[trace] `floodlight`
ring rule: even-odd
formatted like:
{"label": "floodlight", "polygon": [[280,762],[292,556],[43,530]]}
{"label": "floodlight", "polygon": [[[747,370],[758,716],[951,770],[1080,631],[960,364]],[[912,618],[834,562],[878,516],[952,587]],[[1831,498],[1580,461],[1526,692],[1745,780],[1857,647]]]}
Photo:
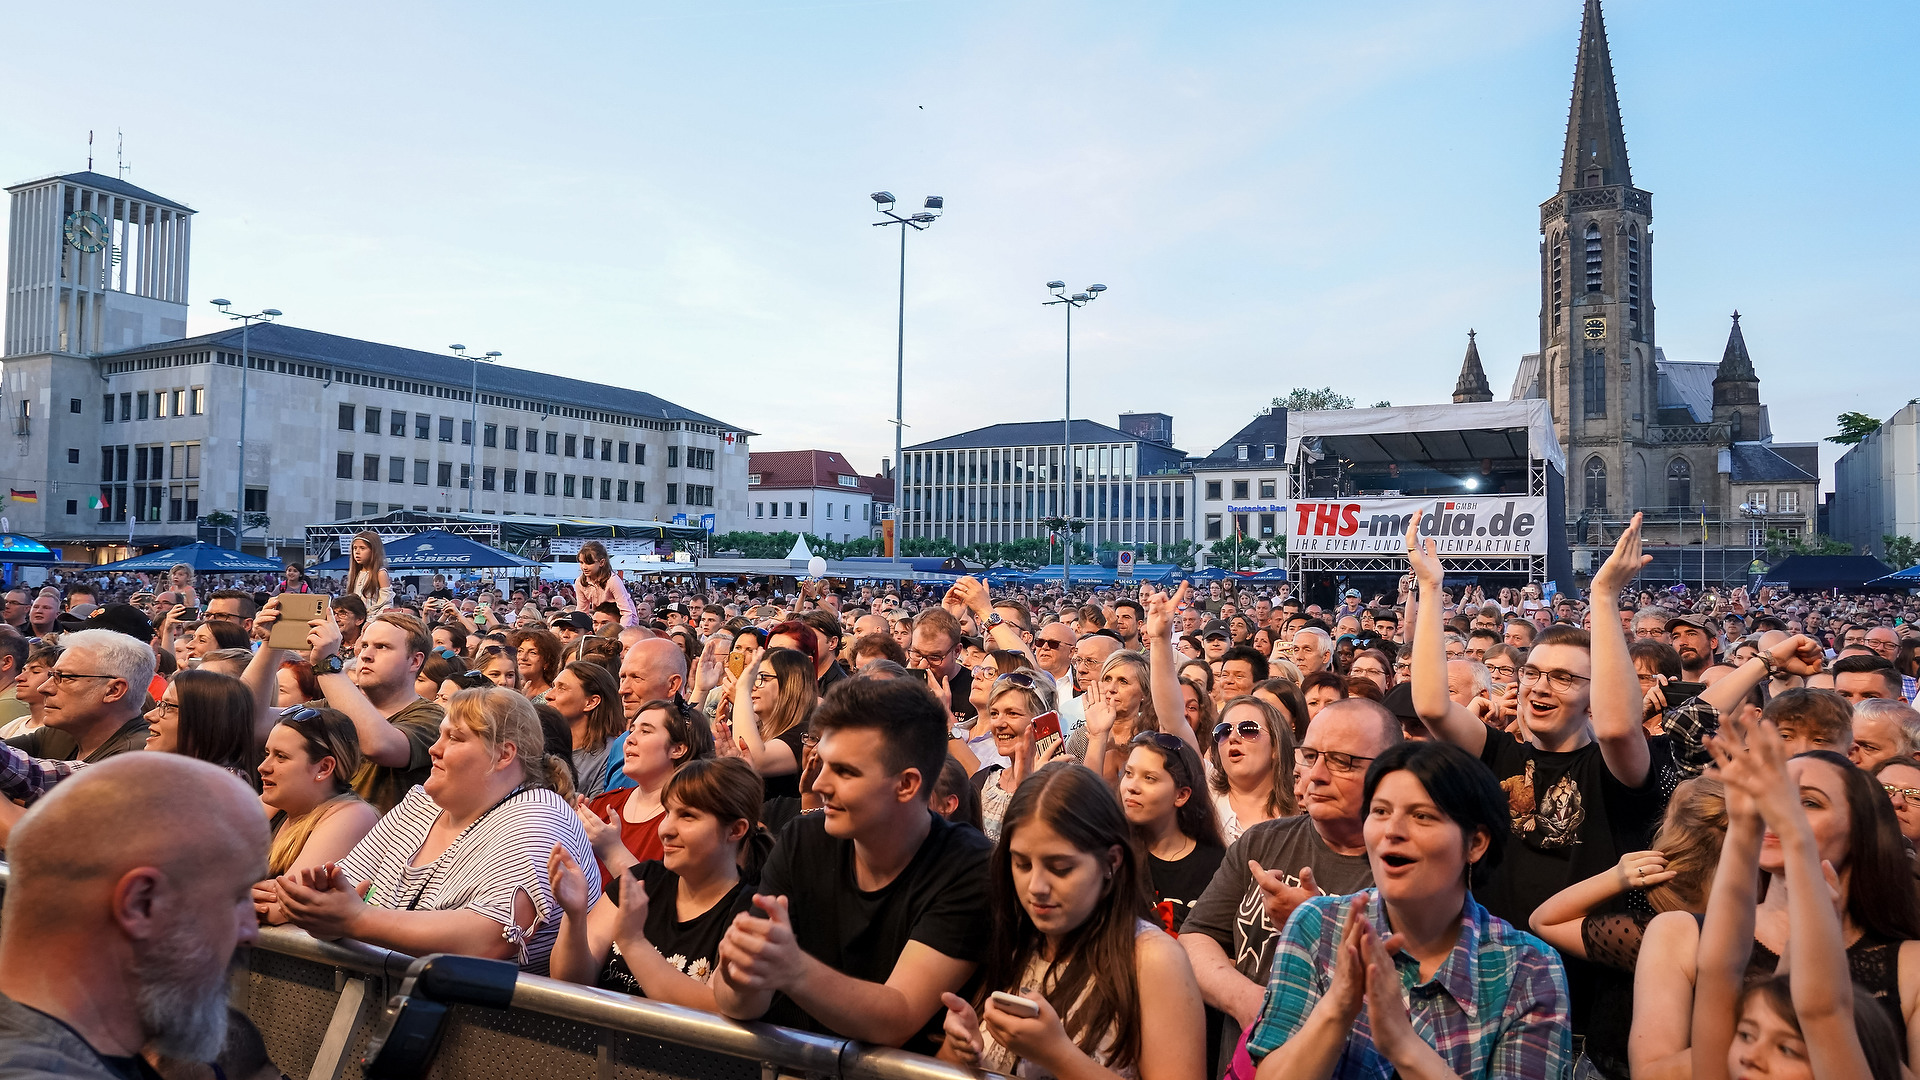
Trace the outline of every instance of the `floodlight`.
{"label": "floodlight", "polygon": [[1094,284],[1089,286],[1088,290],[1090,293],[1097,294],[1106,291],[1107,287],[1103,284]]}
{"label": "floodlight", "polygon": [[1065,285],[1063,281],[1051,281],[1046,284],[1049,289],[1057,291],[1065,289]]}
{"label": "floodlight", "polygon": [[892,193],[883,191],[873,193],[870,197],[877,204],[881,204],[883,209],[887,206],[891,205],[896,201]]}
{"label": "floodlight", "polygon": [[208,301],[212,304],[220,308],[225,308],[230,306],[230,301],[223,298],[218,298]]}
{"label": "floodlight", "polygon": [[465,344],[454,344],[447,346],[450,350],[458,352],[464,352],[466,348]]}
{"label": "floodlight", "polygon": [[936,195],[930,195],[925,198],[924,208],[928,210],[942,210],[944,206],[944,201],[942,196]]}
{"label": "floodlight", "polygon": [[279,309],[268,308],[263,310],[262,314],[271,317],[279,317],[283,314]]}

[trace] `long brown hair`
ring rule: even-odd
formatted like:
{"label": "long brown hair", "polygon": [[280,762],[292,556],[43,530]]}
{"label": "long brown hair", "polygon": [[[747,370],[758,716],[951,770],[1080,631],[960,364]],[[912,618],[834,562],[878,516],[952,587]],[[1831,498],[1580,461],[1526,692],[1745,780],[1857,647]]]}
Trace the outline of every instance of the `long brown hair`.
{"label": "long brown hair", "polygon": [[1665,817],[1653,840],[1652,848],[1666,855],[1668,869],[1677,876],[1647,891],[1647,900],[1656,912],[1677,911],[1704,912],[1728,826],[1724,784],[1717,776],[1701,776],[1679,783],[1671,797]]}
{"label": "long brown hair", "polygon": [[1067,1037],[1091,1056],[1111,1042],[1107,1068],[1123,1072],[1138,1062],[1142,1031],[1135,959],[1138,927],[1149,911],[1142,860],[1116,797],[1099,774],[1079,764],[1052,764],[1023,781],[1009,803],[989,869],[994,928],[974,1006],[979,1010],[994,990],[1016,991],[1026,985],[1028,966],[1046,949],[1046,936],[1035,926],[1014,885],[1011,846],[1021,826],[1040,821],[1079,850],[1104,860],[1117,848],[1120,859],[1107,883],[1104,896],[1083,923],[1064,935],[1036,986],[1060,1014]]}
{"label": "long brown hair", "polygon": [[580,545],[576,558],[591,556],[595,559],[595,566],[592,570],[582,569],[580,576],[594,586],[605,587],[612,577],[612,570],[607,549],[598,540],[588,540]]}
{"label": "long brown hair", "polygon": [[290,868],[319,822],[344,803],[361,801],[350,783],[361,767],[362,758],[352,721],[343,713],[330,709],[298,708],[284,712],[277,726],[284,726],[301,736],[310,762],[317,763],[330,758],[335,762],[332,774],[333,794],[310,812],[295,819],[289,819],[284,811],[276,811],[271,822],[273,834],[269,852],[269,874],[276,876],[284,873]]}
{"label": "long brown hair", "polygon": [[774,705],[767,714],[758,717],[761,735],[764,740],[774,739],[797,725],[807,722],[817,702],[818,694],[813,660],[800,650],[777,648],[767,652],[764,663],[778,678],[778,691]]}
{"label": "long brown hair", "polygon": [[238,678],[213,672],[190,670],[178,673],[172,682],[178,701],[176,753],[230,769],[258,788],[257,765],[253,733],[254,705],[252,692]]}
{"label": "long brown hair", "polygon": [[585,716],[589,748],[598,748],[625,730],[626,723],[617,680],[602,664],[588,661],[576,661],[565,666],[563,671],[573,674],[579,681],[585,696],[599,698],[599,704],[587,711]]}
{"label": "long brown hair", "polygon": [[[345,585],[347,593],[357,595],[370,602],[376,600],[380,591],[379,578],[386,565],[384,543],[378,534],[370,530],[363,530],[352,537],[347,547],[348,567]],[[352,543],[365,541],[370,549],[369,561],[365,567],[357,565],[352,558]]]}

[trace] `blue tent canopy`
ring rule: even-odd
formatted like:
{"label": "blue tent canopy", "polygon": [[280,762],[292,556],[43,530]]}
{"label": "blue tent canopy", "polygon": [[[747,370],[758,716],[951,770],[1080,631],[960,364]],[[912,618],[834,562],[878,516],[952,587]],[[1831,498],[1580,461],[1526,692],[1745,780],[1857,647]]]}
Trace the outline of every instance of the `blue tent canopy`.
{"label": "blue tent canopy", "polygon": [[[542,566],[540,562],[489,547],[476,541],[439,530],[430,530],[397,538],[385,545],[386,565],[391,570],[440,570],[490,567],[497,568],[536,568]],[[348,555],[343,555],[309,568],[311,572],[336,572],[348,569]]]}
{"label": "blue tent canopy", "polygon": [[283,560],[264,558],[202,542],[187,545],[153,552],[131,558],[89,568],[95,571],[163,572],[175,565],[185,563],[197,572],[268,573],[283,571]]}
{"label": "blue tent canopy", "polygon": [[1888,586],[1920,589],[1920,565],[1915,565],[1869,581],[1865,584],[1872,586]]}
{"label": "blue tent canopy", "polygon": [[61,561],[61,553],[36,540],[21,534],[9,533],[0,533],[0,563],[31,564],[51,564]]}

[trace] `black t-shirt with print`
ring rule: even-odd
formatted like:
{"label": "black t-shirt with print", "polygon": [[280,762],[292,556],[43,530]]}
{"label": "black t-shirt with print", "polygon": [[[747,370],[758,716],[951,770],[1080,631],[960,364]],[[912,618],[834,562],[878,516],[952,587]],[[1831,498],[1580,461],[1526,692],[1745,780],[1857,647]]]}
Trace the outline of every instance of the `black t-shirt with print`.
{"label": "black t-shirt with print", "polygon": [[1197,842],[1192,851],[1178,860],[1163,860],[1149,854],[1148,861],[1155,902],[1155,918],[1170,934],[1177,934],[1191,907],[1205,891],[1225,854],[1224,846]]}
{"label": "black t-shirt with print", "polygon": [[[909,941],[917,941],[946,956],[975,961],[987,950],[991,928],[987,864],[993,845],[978,830],[950,823],[929,811],[930,831],[909,863],[892,882],[873,892],[858,887],[853,842],[828,835],[823,814],[805,815],[785,826],[764,868],[758,892],[789,897],[790,916],[797,944],[808,954],[849,977],[884,985]],[[776,994],[764,1019],[773,1024],[836,1035],[784,994]],[[945,1009],[935,1008],[919,1036],[902,1048],[929,1054],[938,1049]]]}
{"label": "black t-shirt with print", "polygon": [[[649,904],[644,929],[646,938],[676,970],[704,983],[709,980],[720,943],[736,914],[751,907],[754,882],[744,874],[736,886],[705,912],[683,922],[678,920],[676,900],[678,877],[657,860],[646,860],[631,869],[645,892]],[[599,987],[645,997],[616,944],[612,948],[598,980]],[[608,899],[618,903],[620,887],[631,878],[612,878],[605,887]]]}

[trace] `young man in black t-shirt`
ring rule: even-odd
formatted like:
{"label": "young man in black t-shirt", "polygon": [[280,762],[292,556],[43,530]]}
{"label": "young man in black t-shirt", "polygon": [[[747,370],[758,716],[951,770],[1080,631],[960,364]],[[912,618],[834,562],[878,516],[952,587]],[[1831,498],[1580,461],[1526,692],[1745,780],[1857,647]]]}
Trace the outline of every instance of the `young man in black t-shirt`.
{"label": "young man in black t-shirt", "polygon": [[991,932],[986,868],[991,845],[976,829],[948,823],[928,809],[929,794],[947,755],[948,717],[932,693],[916,681],[848,678],[829,691],[811,720],[823,769],[813,788],[826,802],[825,813],[804,815],[784,828],[763,870],[754,912],[740,914],[722,941],[712,984],[722,1014],[739,1019],[756,1019],[929,1054],[938,1046],[944,992],[965,993]]}
{"label": "young man in black t-shirt", "polygon": [[[1492,770],[1510,800],[1514,843],[1488,879],[1472,881],[1473,894],[1494,916],[1525,929],[1535,908],[1563,888],[1612,867],[1623,854],[1646,848],[1665,806],[1653,749],[1641,723],[1642,697],[1617,609],[1619,594],[1649,559],[1642,555],[1638,514],[1590,585],[1593,633],[1557,624],[1540,633],[1519,671],[1519,727],[1525,738],[1489,727],[1475,712],[1452,701],[1446,690],[1441,562],[1428,542],[1419,542],[1417,521],[1408,528],[1408,549],[1420,594],[1413,647],[1412,692],[1416,711],[1434,734],[1478,755]],[[1568,964],[1577,1009],[1583,1010],[1581,965]]]}

